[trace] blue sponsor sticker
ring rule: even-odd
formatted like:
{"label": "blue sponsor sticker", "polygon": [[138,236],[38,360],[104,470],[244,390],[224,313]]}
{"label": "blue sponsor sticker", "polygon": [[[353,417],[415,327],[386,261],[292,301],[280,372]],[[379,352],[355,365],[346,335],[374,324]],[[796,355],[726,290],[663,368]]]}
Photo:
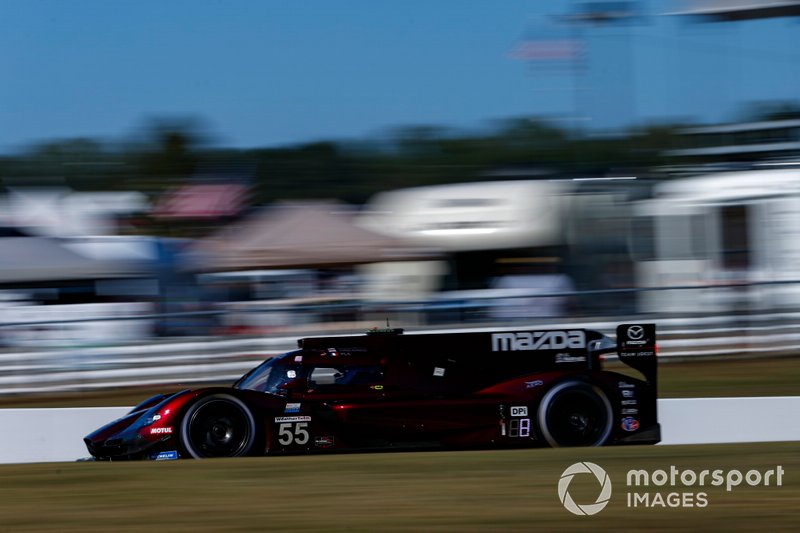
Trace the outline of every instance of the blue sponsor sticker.
{"label": "blue sponsor sticker", "polygon": [[627,417],[622,419],[621,427],[625,431],[631,432],[639,429],[640,425],[639,421],[632,417]]}
{"label": "blue sponsor sticker", "polygon": [[301,407],[301,403],[287,403],[284,412],[287,413],[296,413],[300,412]]}
{"label": "blue sponsor sticker", "polygon": [[155,461],[168,460],[177,460],[179,457],[178,452],[173,450],[174,451],[163,451],[156,454],[151,454],[150,459]]}

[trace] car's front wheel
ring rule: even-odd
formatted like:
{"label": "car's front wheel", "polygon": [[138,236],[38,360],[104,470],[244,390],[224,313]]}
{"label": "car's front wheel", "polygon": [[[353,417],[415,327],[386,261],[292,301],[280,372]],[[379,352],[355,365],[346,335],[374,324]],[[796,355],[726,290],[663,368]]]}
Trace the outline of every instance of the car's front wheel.
{"label": "car's front wheel", "polygon": [[180,437],[181,445],[188,455],[195,458],[230,457],[246,455],[252,450],[256,437],[256,424],[250,409],[240,400],[230,395],[218,394],[199,399],[188,409],[181,423]]}
{"label": "car's front wheel", "polygon": [[587,383],[579,381],[567,381],[556,385],[544,395],[538,409],[538,424],[543,437],[552,447],[587,446],[599,446],[606,442],[612,430],[613,422],[613,413],[610,402],[602,390]]}

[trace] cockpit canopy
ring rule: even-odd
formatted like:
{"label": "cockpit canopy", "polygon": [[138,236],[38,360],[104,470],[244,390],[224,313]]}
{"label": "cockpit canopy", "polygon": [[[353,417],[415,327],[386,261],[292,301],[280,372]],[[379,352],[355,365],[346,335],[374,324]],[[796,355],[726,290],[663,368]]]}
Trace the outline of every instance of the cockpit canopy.
{"label": "cockpit canopy", "polygon": [[377,386],[383,384],[384,370],[379,364],[354,364],[350,361],[338,360],[334,358],[314,364],[302,364],[303,351],[294,351],[268,360],[246,374],[234,384],[235,388],[252,390],[274,394],[283,395],[290,389],[314,389],[331,386]]}

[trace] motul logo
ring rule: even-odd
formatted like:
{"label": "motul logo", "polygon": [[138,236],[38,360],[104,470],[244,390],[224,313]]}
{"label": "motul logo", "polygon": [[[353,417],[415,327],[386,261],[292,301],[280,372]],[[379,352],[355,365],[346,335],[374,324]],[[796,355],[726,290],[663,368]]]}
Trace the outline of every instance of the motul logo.
{"label": "motul logo", "polygon": [[492,334],[492,351],[552,350],[573,349],[582,349],[586,347],[585,331],[581,330],[563,331],[524,332],[510,333],[498,333]]}

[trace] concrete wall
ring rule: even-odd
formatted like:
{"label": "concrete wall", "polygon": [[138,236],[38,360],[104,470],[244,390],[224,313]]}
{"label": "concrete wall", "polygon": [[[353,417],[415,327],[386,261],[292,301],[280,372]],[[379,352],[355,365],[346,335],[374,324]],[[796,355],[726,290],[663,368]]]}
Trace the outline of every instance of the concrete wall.
{"label": "concrete wall", "polygon": [[[662,426],[662,445],[685,444],[788,441],[800,440],[800,397],[760,397],[750,398],[659,399],[659,416]],[[16,463],[72,461],[89,456],[82,438],[104,424],[125,414],[130,407],[108,407],[104,408],[19,409],[0,409],[0,427],[4,428],[4,437],[0,451],[0,463]]]}

